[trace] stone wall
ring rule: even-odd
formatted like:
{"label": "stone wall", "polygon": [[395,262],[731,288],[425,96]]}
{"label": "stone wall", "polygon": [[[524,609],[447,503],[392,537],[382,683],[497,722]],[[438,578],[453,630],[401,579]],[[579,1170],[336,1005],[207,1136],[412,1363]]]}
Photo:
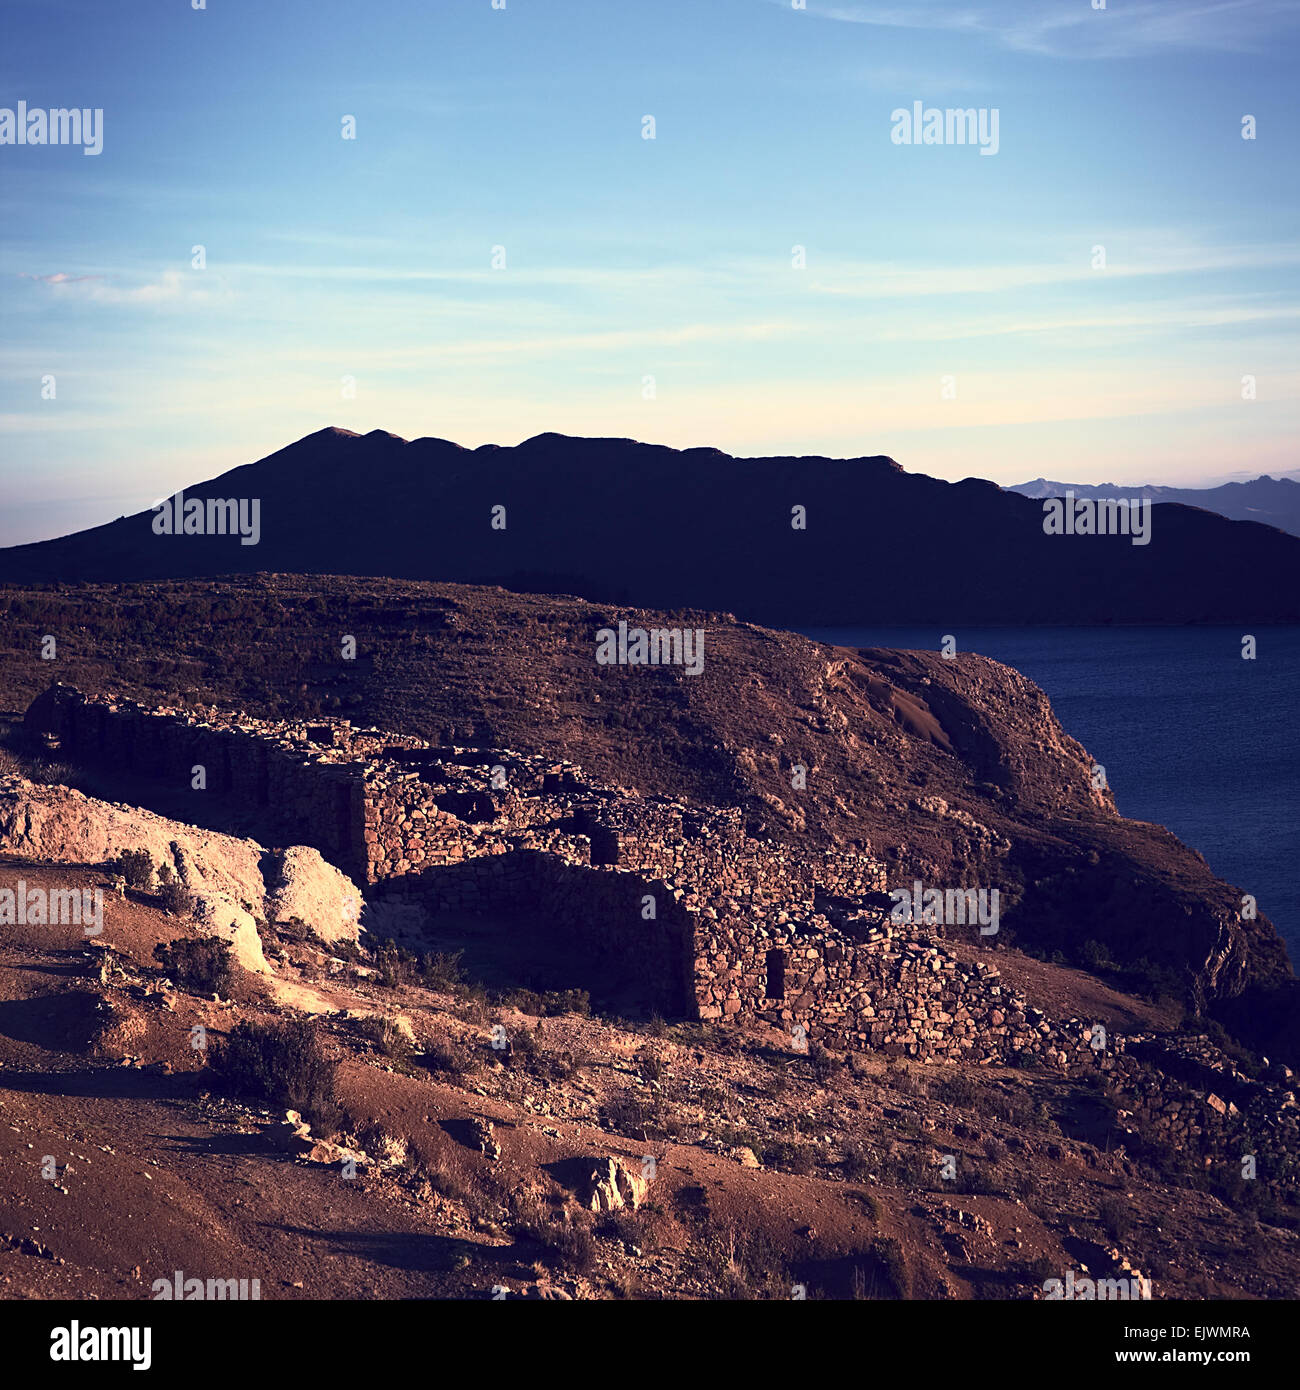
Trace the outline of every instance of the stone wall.
{"label": "stone wall", "polygon": [[[594,782],[569,763],[497,749],[439,748],[415,737],[352,727],[348,721],[265,721],[223,711],[151,709],[58,686],[37,699],[27,714],[30,727],[58,738],[66,758],[187,787],[195,764],[206,768],[208,793],[256,816],[264,841],[312,845],[361,884],[421,900],[431,912],[510,912],[532,918],[600,963],[618,964],[642,980],[646,995],[674,1013],[722,1021],[752,1016],[833,1046],[876,1049],[923,1059],[1005,1060],[1024,1055],[1052,1061],[1084,1046],[1070,1033],[1063,1037],[1001,985],[992,966],[965,966],[920,927],[887,924],[878,896],[886,886],[885,868],[868,854],[837,852],[809,855],[748,837],[736,809],[695,807]],[[642,914],[646,895],[655,899],[655,918]]]}
{"label": "stone wall", "polygon": [[171,710],[151,710],[132,703],[89,699],[66,687],[55,687],[58,695],[48,703],[42,695],[28,713],[28,725],[59,738],[62,754],[68,761],[168,785],[175,790],[190,789],[195,767],[202,767],[208,796],[237,806],[267,840],[312,846],[357,882],[365,881],[363,786],[357,766],[327,761],[302,731],[287,730],[278,737],[254,736],[236,726],[211,722]]}
{"label": "stone wall", "polygon": [[[432,915],[487,913],[510,922],[510,929],[542,936],[584,959],[586,979],[601,979],[605,986],[629,995],[667,1017],[697,1017],[691,969],[694,952],[695,916],[684,908],[672,887],[647,876],[615,867],[595,868],[547,849],[523,849],[472,859],[405,879],[395,891]],[[646,898],[653,900],[653,916],[647,916]]]}

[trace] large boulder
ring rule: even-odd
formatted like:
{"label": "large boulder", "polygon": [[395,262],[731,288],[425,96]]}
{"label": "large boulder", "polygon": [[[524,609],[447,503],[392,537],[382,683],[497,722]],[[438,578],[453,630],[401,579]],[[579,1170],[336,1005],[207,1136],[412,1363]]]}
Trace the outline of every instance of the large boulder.
{"label": "large boulder", "polygon": [[260,913],[266,891],[259,863],[265,850],[255,842],[170,820],[140,808],[98,800],[66,787],[38,785],[13,777],[0,780],[0,851],[46,862],[100,865],[127,851],[146,851],[156,867],[166,863],[192,894],[217,894]]}
{"label": "large boulder", "polygon": [[316,934],[330,944],[342,941],[356,941],[359,933],[362,904],[361,894],[349,878],[322,857],[315,848],[298,845],[273,856],[269,880],[272,889],[267,899],[267,921],[281,923],[296,919],[311,927]]}
{"label": "large boulder", "polygon": [[638,1208],[645,1196],[649,1186],[646,1179],[629,1167],[622,1159],[611,1157],[593,1160],[585,1182],[583,1196],[588,1209],[594,1212],[611,1212],[627,1207]]}
{"label": "large boulder", "polygon": [[205,934],[218,937],[230,943],[232,950],[232,963],[250,973],[268,975],[272,973],[263,951],[255,920],[249,913],[220,894],[206,894],[195,898],[193,906],[193,920]]}
{"label": "large boulder", "polygon": [[270,974],[255,924],[258,918],[279,923],[295,917],[330,943],[357,938],[362,896],[351,880],[309,847],[295,846],[274,855],[256,842],[171,820],[140,808],[102,801],[66,787],[34,784],[18,776],[0,777],[0,852],[48,863],[102,865],[126,851],[146,851],[156,868],[166,864],[193,898],[196,923],[204,930],[232,942],[236,964],[256,974]]}

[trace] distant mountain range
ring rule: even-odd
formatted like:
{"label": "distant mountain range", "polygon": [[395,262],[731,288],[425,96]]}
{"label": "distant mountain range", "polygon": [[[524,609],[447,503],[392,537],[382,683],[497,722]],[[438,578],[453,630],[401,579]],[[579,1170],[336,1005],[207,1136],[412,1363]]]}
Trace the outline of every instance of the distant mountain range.
{"label": "distant mountain range", "polygon": [[1205,509],[1234,520],[1252,521],[1273,526],[1300,537],[1300,483],[1293,474],[1274,478],[1266,475],[1244,482],[1232,482],[1210,488],[1182,488],[1154,485],[1123,485],[1110,483],[1095,485],[1054,482],[1042,478],[1007,489],[1034,499],[1061,497],[1068,491],[1081,498],[1149,498],[1154,502],[1173,503]]}
{"label": "distant mountain range", "polygon": [[323,429],[263,459],[184,490],[189,512],[198,500],[257,500],[258,543],[227,534],[157,534],[150,509],[61,539],[0,549],[0,581],[150,580],[258,572],[384,576],[482,584],[648,607],[721,611],[777,627],[933,623],[941,634],[963,624],[1260,623],[1300,621],[1300,540],[1279,530],[1161,501],[1152,506],[1150,544],[1134,545],[1126,535],[1045,535],[1043,503],[978,479],[952,483],[906,472],[890,458],[733,457],[709,447],[678,450],[626,440],[540,435],[514,447],[465,448],[444,440]]}

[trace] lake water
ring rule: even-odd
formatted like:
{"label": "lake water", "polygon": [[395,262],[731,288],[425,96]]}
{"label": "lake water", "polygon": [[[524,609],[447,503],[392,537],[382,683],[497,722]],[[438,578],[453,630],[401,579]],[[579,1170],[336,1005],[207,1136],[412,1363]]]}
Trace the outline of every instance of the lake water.
{"label": "lake water", "polygon": [[[1217,875],[1253,894],[1285,940],[1294,965],[1300,965],[1300,742],[1296,724],[1300,689],[1300,628],[1257,628],[1257,659],[1242,660],[1242,629],[1217,628],[972,628],[955,634],[959,651],[977,652],[1017,668],[1046,691],[1063,726],[1103,765],[1121,815],[1165,825],[1185,843],[1201,851]],[[807,629],[805,635],[836,644],[937,650],[943,634],[933,629],[875,628],[871,629]]]}

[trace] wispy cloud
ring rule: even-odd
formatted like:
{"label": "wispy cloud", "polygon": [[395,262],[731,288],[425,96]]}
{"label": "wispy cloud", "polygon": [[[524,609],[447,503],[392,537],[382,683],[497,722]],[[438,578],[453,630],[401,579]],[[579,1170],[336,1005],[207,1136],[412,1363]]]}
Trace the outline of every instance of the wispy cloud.
{"label": "wispy cloud", "polygon": [[225,297],[228,291],[226,286],[214,278],[210,280],[203,273],[166,270],[158,278],[134,285],[114,284],[104,276],[96,275],[72,276],[62,273],[44,276],[34,275],[19,276],[49,287],[51,293],[63,299],[119,306],[150,306],[192,304]]}
{"label": "wispy cloud", "polygon": [[880,4],[867,0],[845,5],[813,2],[807,13],[833,21],[891,28],[951,31],[984,37],[1013,50],[1057,57],[1100,59],[1146,56],[1168,51],[1260,51],[1280,34],[1300,27],[1300,8],[1291,0],[1205,0],[1201,3],[1185,3],[1181,0],[1151,0],[1133,5],[1116,0],[1112,8],[1094,10],[1085,0],[1000,0],[980,5],[958,5],[946,0],[913,0],[907,5]]}
{"label": "wispy cloud", "polygon": [[18,277],[52,285],[78,283],[103,278],[98,276],[71,276],[63,272],[59,272],[48,275],[22,274]]}
{"label": "wispy cloud", "polygon": [[[1277,245],[1213,248],[1172,242],[1156,234],[1142,234],[1139,239],[1145,248],[1142,259],[1127,259],[1116,251],[1119,240],[1103,233],[1094,239],[1110,247],[1106,270],[1092,270],[1089,259],[1094,237],[1082,237],[1074,260],[1045,263],[990,264],[943,267],[911,266],[894,263],[841,263],[828,265],[811,279],[809,288],[814,293],[866,299],[885,299],[996,293],[1086,282],[1278,269],[1300,265],[1300,247]],[[1125,241],[1139,240],[1131,235]]]}

